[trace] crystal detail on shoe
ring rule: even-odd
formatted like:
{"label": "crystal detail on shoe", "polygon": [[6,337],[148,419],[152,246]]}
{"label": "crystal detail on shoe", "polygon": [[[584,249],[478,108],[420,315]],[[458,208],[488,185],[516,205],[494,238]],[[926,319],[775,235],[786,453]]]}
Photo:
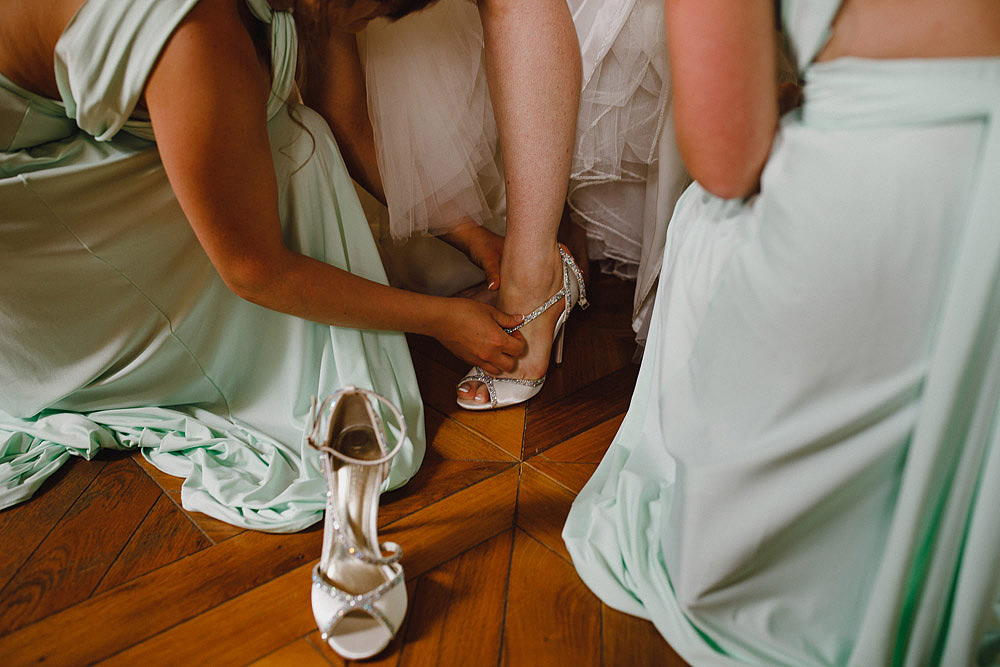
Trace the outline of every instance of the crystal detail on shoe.
{"label": "crystal detail on shoe", "polygon": [[[335,497],[328,491],[327,498],[326,517],[335,539],[349,555],[371,565],[390,565],[399,561],[402,556],[402,548],[394,542],[383,542],[378,545],[382,553],[389,553],[388,556],[375,555],[370,549],[363,548],[351,539],[340,523],[335,506]],[[329,461],[325,457],[322,461],[325,475]],[[324,549],[324,554],[329,550]]]}
{"label": "crystal detail on shoe", "polygon": [[502,382],[534,388],[540,386],[545,382],[546,376],[536,379],[527,379],[508,377],[493,376],[486,373],[480,366],[475,366],[470,373],[460,380],[459,384],[467,382],[480,382],[486,385],[489,393],[491,406],[495,408],[498,404],[494,382]]}
{"label": "crystal detail on shoe", "polygon": [[398,565],[395,576],[369,592],[357,595],[349,593],[338,588],[323,575],[320,565],[316,564],[312,572],[313,585],[320,588],[323,593],[343,604],[321,631],[322,636],[325,642],[334,628],[350,611],[364,611],[384,625],[391,635],[396,635],[396,627],[375,604],[384,594],[403,581],[403,569]]}

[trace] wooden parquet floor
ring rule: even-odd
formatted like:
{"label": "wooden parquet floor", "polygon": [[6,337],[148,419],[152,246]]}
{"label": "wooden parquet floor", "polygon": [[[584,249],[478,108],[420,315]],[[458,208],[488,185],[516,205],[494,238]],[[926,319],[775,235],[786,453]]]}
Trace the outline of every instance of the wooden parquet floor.
{"label": "wooden parquet floor", "polygon": [[[427,665],[680,666],[685,665],[648,622],[609,609],[582,584],[559,535],[571,502],[597,466],[626,411],[637,372],[629,323],[633,284],[602,276],[590,288],[594,307],[570,318],[564,365],[552,369],[543,391],[527,405],[481,413],[462,411],[454,403],[454,385],[466,368],[431,339],[410,340],[425,405],[429,450],[421,470],[407,486],[382,497],[379,537],[402,544],[410,605],[404,626],[388,649],[365,664],[410,666]],[[310,570],[321,554],[321,527],[290,535],[270,535],[237,528],[180,508],[180,480],[161,473],[135,453],[102,453],[93,461],[72,460],[28,502],[0,513],[0,665],[261,665],[325,666],[345,663],[321,641],[309,609]]]}

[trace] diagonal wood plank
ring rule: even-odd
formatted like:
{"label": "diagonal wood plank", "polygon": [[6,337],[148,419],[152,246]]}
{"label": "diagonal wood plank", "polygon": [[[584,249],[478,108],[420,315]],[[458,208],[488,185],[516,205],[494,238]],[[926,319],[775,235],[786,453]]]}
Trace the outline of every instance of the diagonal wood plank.
{"label": "diagonal wood plank", "polygon": [[570,564],[522,531],[516,531],[512,560],[501,664],[513,667],[523,665],[551,665],[598,666],[601,660],[600,602],[583,584]]}
{"label": "diagonal wood plank", "polygon": [[168,497],[161,495],[95,590],[95,594],[109,590],[146,573],[211,545],[210,541]]}
{"label": "diagonal wood plank", "polygon": [[32,499],[0,512],[0,535],[4,536],[3,547],[0,551],[0,592],[6,586],[15,573],[19,569],[107,463],[104,459],[89,461],[72,458],[45,483]]}
{"label": "diagonal wood plank", "polygon": [[575,310],[569,321],[565,339],[563,364],[549,364],[546,385],[535,400],[543,406],[556,401],[607,375],[629,366],[634,345],[630,338],[623,344],[622,337],[594,326],[587,315]]}
{"label": "diagonal wood plank", "polygon": [[530,466],[526,464],[521,467],[521,478],[518,502],[517,526],[568,561],[570,557],[561,536],[562,528],[576,494],[550,479]]}
{"label": "diagonal wood plank", "polygon": [[404,487],[384,494],[380,500],[379,522],[381,526],[387,524],[471,486],[487,478],[509,469],[516,464],[505,462],[454,460],[427,457],[416,475]]}
{"label": "diagonal wood plank", "polygon": [[[10,664],[30,664],[47,661],[51,664],[83,664],[103,659],[272,579],[313,558],[320,548],[321,532],[313,529],[306,532],[279,536],[249,531],[151,572],[111,591],[92,597],[39,622],[0,637],[0,652]],[[101,632],[92,631],[95,618],[101,619]]]}
{"label": "diagonal wood plank", "polygon": [[428,456],[436,455],[443,458],[461,460],[506,461],[513,462],[518,461],[517,457],[454,419],[448,418],[432,406],[426,406],[426,431],[428,443]]}
{"label": "diagonal wood plank", "polygon": [[675,652],[659,633],[650,621],[626,614],[602,604],[602,635],[604,639],[602,654],[604,667],[688,667],[687,663]]}
{"label": "diagonal wood plank", "polygon": [[541,473],[567,490],[575,497],[582,489],[597,468],[597,464],[589,463],[565,463],[549,461],[540,456],[532,459],[526,464],[536,471]]}
{"label": "diagonal wood plank", "polygon": [[[306,564],[254,588],[172,628],[98,663],[106,667],[152,664],[167,654],[173,664],[245,664],[261,656],[269,654],[308,631],[313,624],[310,597],[312,564]],[[200,641],[207,629],[212,641]]]}
{"label": "diagonal wood plank", "polygon": [[638,366],[629,365],[588,385],[576,392],[550,403],[531,402],[525,420],[524,443],[524,458],[528,458],[546,450],[554,445],[625,412],[628,407],[637,376]]}
{"label": "diagonal wood plank", "polygon": [[3,591],[0,609],[0,632],[10,632],[89,597],[159,496],[161,491],[127,458],[117,458],[107,464],[74,503],[65,516],[39,546],[31,557],[10,581]]}
{"label": "diagonal wood plank", "polygon": [[394,541],[404,547],[403,561],[408,578],[418,576],[457,555],[510,528],[512,524],[516,505],[518,474],[517,465],[505,471],[426,507],[380,529],[380,539]]}
{"label": "diagonal wood plank", "polygon": [[626,414],[622,413],[551,447],[535,457],[535,460],[544,459],[555,462],[580,463],[599,463],[616,435]]}
{"label": "diagonal wood plank", "polygon": [[434,667],[438,665],[496,665],[500,649],[513,533],[509,530],[425,574],[418,580],[410,612],[410,622],[400,667]]}
{"label": "diagonal wood plank", "polygon": [[181,496],[181,487],[184,480],[160,471],[143,457],[140,452],[135,457],[136,462],[160,487],[176,505],[182,511],[193,521],[212,543],[216,544],[244,532],[244,528],[231,525],[208,516],[199,512],[189,512],[182,507]]}

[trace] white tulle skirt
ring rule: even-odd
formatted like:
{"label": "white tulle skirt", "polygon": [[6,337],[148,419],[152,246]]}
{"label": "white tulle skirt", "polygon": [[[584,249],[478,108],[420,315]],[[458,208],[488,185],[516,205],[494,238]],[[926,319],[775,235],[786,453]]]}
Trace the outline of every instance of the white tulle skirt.
{"label": "white tulle skirt", "polygon": [[[441,0],[427,9],[393,23],[374,21],[359,38],[382,179],[388,201],[388,224],[381,228],[383,245],[417,236],[442,233],[467,218],[497,231],[503,231],[505,210],[503,169],[485,71],[482,25],[476,4],[470,0]],[[567,0],[578,35],[583,65],[582,90],[568,200],[573,221],[586,229],[591,259],[600,259],[603,270],[637,281],[634,327],[642,335],[662,255],[664,224],[687,180],[669,125],[669,87],[664,36],[662,0]],[[439,253],[407,252],[410,262],[441,273]],[[426,250],[428,243],[410,241],[409,246]]]}

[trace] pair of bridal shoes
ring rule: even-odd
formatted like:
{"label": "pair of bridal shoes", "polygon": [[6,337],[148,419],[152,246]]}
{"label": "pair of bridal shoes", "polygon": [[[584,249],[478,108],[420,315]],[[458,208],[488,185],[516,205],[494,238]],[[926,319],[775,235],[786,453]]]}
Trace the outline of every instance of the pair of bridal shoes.
{"label": "pair of bridal shoes", "polygon": [[[508,333],[518,330],[559,303],[563,307],[553,332],[553,341],[556,364],[561,364],[565,326],[571,311],[576,304],[585,309],[589,306],[582,273],[572,257],[563,247],[558,247],[562,265],[562,288],[544,303],[529,314],[517,326],[504,330]],[[488,388],[489,402],[480,402],[470,398],[457,398],[457,403],[460,407],[471,410],[489,410],[517,404],[527,401],[539,392],[544,384],[546,376],[536,379],[496,376],[486,373],[480,366],[474,366],[466,376],[461,379],[458,386],[468,382],[481,382]]]}
{"label": "pair of bridal shoes", "polygon": [[[363,659],[377,654],[389,644],[402,622],[407,606],[400,547],[393,543],[377,543],[377,520],[379,495],[392,458],[398,453],[405,436],[405,424],[398,407],[374,392],[349,386],[329,396],[317,406],[314,398],[306,439],[309,445],[318,450],[327,487],[322,558],[313,570],[311,599],[314,617],[323,638],[333,650],[346,659]],[[385,428],[378,410],[379,403],[392,414],[400,432],[393,447],[389,447]]]}

